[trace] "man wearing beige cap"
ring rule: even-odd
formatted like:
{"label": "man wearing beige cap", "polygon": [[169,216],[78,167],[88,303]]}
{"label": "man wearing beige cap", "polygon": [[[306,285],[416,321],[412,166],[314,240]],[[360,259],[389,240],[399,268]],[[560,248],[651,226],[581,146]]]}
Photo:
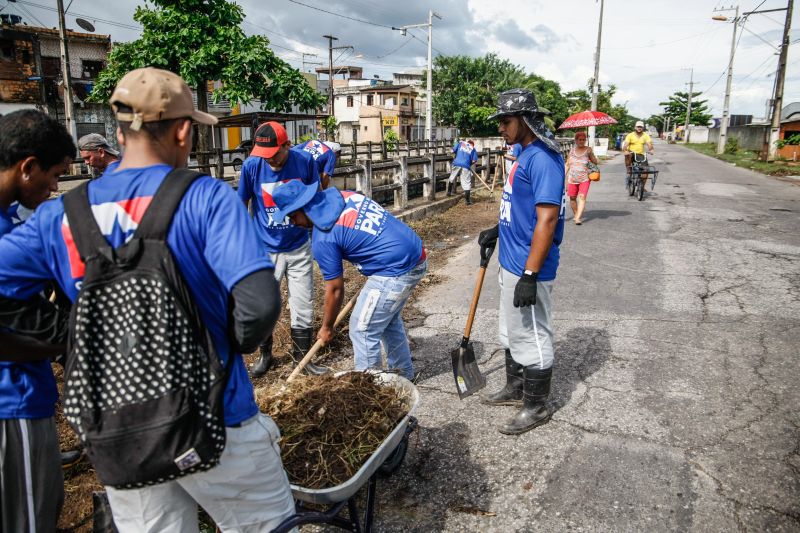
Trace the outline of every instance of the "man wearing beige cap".
{"label": "man wearing beige cap", "polygon": [[[136,313],[123,315],[137,321],[139,329],[104,327],[119,324],[119,314],[128,312],[124,296],[116,295],[118,305],[97,304],[96,321],[79,322],[72,327],[71,373],[87,376],[86,382],[66,383],[82,390],[81,396],[66,391],[65,412],[73,426],[84,429],[81,436],[101,481],[113,475],[153,472],[152,477],[133,483],[105,483],[116,527],[121,532],[198,531],[198,503],[222,531],[269,531],[294,512],[294,503],[278,449],[279,431],[272,419],[259,412],[241,353],[253,351],[273,329],[280,311],[280,295],[269,258],[263,251],[247,213],[231,188],[219,179],[171,171],[186,167],[191,146],[192,120],[213,125],[217,119],[194,109],[190,89],[179,76],[163,70],[144,68],[127,73],[120,81],[110,100],[119,124],[118,139],[125,152],[120,162],[80,191],[83,197],[70,193],[43,205],[29,223],[0,240],[0,299],[26,300],[50,281],[55,281],[80,312],[87,300],[78,296],[90,291],[100,255],[124,270],[136,257],[135,251],[149,246],[140,232],[151,237],[155,219],[163,219],[165,214],[149,205],[165,205],[159,192],[174,190],[176,181],[187,185],[177,197],[161,241],[165,243],[182,283],[165,285],[184,289],[184,300],[192,304],[180,315],[189,317],[191,339],[151,325],[175,307],[152,307],[150,296],[135,301]],[[208,437],[179,455],[170,453],[185,427],[179,420],[195,420],[209,408],[185,399],[179,416],[165,417],[163,407],[178,401],[158,390],[173,392],[175,380],[188,379],[186,372],[224,367],[220,399],[211,412],[224,416],[224,444]],[[163,354],[164,368],[141,368],[141,345],[160,337],[156,351]],[[196,365],[197,356],[178,358],[187,343],[212,357],[208,367]],[[131,419],[112,428],[95,421],[121,410]],[[72,216],[78,196],[92,211],[86,222]],[[146,389],[133,390],[141,379],[154,384]],[[152,472],[154,463],[173,469]],[[140,391],[156,398],[142,401]],[[144,288],[144,295],[163,290]],[[140,453],[118,451],[141,448]],[[218,463],[209,451],[216,449]]]}
{"label": "man wearing beige cap", "polygon": [[92,170],[93,176],[98,177],[103,174],[108,166],[119,159],[119,152],[111,147],[106,138],[99,134],[95,133],[91,133],[81,137],[78,141],[78,147],[81,157],[84,161]]}

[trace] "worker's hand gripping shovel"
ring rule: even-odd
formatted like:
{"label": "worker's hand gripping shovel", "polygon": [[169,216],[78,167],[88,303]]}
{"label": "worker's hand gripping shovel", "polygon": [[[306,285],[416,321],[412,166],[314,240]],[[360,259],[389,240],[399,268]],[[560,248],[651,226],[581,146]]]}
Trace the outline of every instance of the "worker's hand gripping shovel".
{"label": "worker's hand gripping shovel", "polygon": [[469,340],[473,322],[481,291],[487,266],[494,250],[494,245],[490,247],[481,246],[481,254],[480,267],[473,294],[472,302],[463,336],[459,347],[451,352],[453,372],[459,396],[462,399],[471,395],[485,387],[486,381],[477,364],[472,344]]}

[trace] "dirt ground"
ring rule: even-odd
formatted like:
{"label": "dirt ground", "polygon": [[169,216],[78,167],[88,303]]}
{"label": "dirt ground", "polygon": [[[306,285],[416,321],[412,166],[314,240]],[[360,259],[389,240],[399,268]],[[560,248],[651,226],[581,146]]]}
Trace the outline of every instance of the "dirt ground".
{"label": "dirt ground", "polygon": [[[499,190],[495,191],[493,200],[485,190],[474,195],[475,205],[467,206],[462,202],[442,214],[409,224],[422,239],[426,248],[429,265],[428,273],[416,290],[415,294],[441,280],[440,268],[445,264],[450,249],[460,245],[467,239],[474,239],[477,231],[492,226],[497,220]],[[64,473],[65,499],[59,525],[60,531],[89,532],[92,527],[92,492],[103,489],[86,459]],[[285,306],[281,318],[275,329],[273,350],[276,357],[275,364],[265,377],[253,380],[254,388],[269,387],[286,380],[292,369],[292,361],[289,355],[290,341],[289,312]],[[352,352],[347,334],[346,319],[338,331],[334,341],[321,352],[314,362],[328,366],[336,370],[352,370]],[[365,279],[354,267],[345,263],[345,302],[361,289]],[[58,405],[57,420],[62,451],[76,447],[77,439],[63,417]],[[315,264],[315,331],[319,325],[322,317],[322,303],[324,295],[324,283]],[[404,311],[405,324],[412,324],[422,316],[413,308],[415,297],[413,293]],[[53,365],[57,380],[61,388],[63,372],[60,366]],[[257,353],[244,356],[248,366],[257,359]],[[283,302],[287,301],[285,282],[282,287]]]}

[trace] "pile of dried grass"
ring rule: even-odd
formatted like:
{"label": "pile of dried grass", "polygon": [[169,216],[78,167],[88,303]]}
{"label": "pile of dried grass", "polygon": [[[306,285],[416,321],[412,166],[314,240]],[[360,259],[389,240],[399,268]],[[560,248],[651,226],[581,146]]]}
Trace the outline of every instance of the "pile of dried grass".
{"label": "pile of dried grass", "polygon": [[395,387],[381,385],[373,373],[351,372],[340,376],[302,377],[291,383],[285,391],[272,395],[264,395],[259,399],[260,407],[275,420],[282,433],[282,461],[291,483],[314,489],[336,486],[350,479],[374,452],[408,411],[406,401]]}

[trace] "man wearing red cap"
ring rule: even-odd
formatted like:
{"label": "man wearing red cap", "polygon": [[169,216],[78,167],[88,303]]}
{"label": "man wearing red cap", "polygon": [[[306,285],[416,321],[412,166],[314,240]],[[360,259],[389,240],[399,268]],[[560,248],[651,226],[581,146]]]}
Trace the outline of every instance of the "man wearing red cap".
{"label": "man wearing red cap", "polygon": [[[319,176],[316,163],[310,154],[301,150],[290,150],[291,144],[283,126],[273,121],[262,124],[257,130],[253,150],[242,166],[238,194],[255,218],[257,233],[275,267],[275,276],[279,281],[286,275],[291,319],[292,357],[296,364],[311,347],[313,330],[313,263],[308,229],[293,225],[288,218],[276,219],[274,215],[278,210],[272,196],[276,188],[292,180],[298,180],[305,184],[319,184]],[[259,360],[250,368],[251,377],[262,377],[272,364],[272,351],[273,339],[271,335],[261,346]],[[324,368],[309,364],[304,368],[311,374],[326,373]]]}

